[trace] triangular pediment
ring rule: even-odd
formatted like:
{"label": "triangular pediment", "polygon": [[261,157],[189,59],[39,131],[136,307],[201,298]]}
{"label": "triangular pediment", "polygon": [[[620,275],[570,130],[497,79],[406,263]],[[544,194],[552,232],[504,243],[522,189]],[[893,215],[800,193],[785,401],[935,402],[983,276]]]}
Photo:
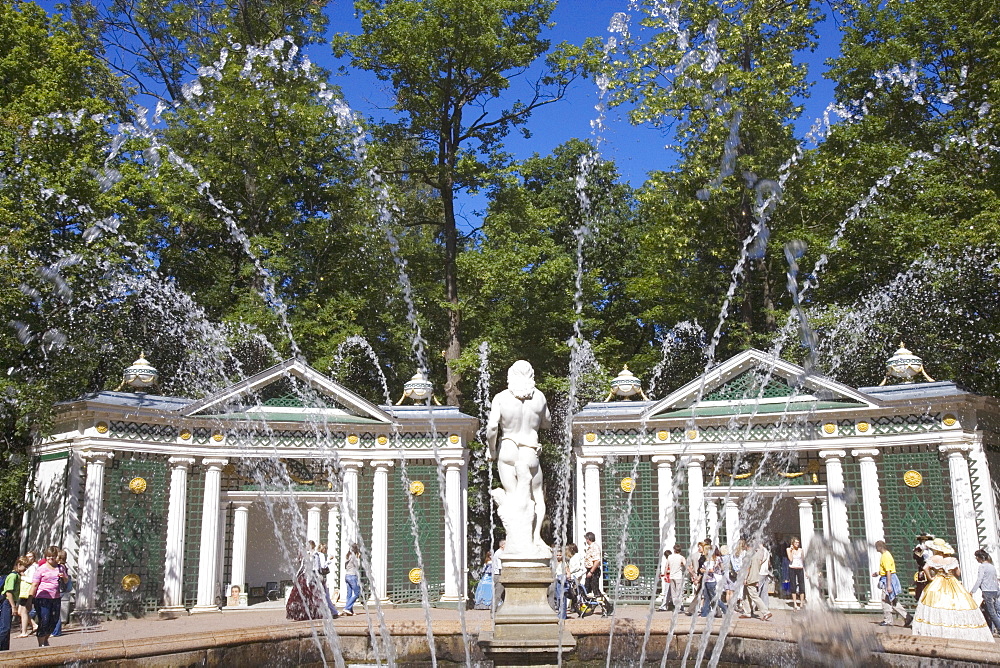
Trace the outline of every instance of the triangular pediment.
{"label": "triangular pediment", "polygon": [[692,410],[697,402],[698,411],[706,414],[740,412],[740,406],[754,406],[758,412],[767,412],[770,407],[781,410],[814,407],[818,409],[872,407],[880,406],[876,399],[856,389],[824,376],[807,372],[804,368],[755,349],[750,349],[729,359],[650,406],[645,412],[644,417],[673,417]]}
{"label": "triangular pediment", "polygon": [[182,414],[189,416],[210,415],[265,419],[279,422],[282,418],[296,421],[308,418],[317,418],[328,421],[393,423],[392,417],[382,409],[311,367],[300,359],[290,359],[187,406]]}

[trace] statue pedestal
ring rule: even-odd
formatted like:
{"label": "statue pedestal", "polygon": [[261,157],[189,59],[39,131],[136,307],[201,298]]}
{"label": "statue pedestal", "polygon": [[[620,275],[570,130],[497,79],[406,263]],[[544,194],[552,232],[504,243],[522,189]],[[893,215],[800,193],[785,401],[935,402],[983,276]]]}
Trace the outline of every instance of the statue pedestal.
{"label": "statue pedestal", "polygon": [[513,555],[504,556],[504,562],[501,582],[505,589],[505,601],[495,614],[492,630],[481,632],[479,641],[484,653],[499,666],[557,664],[560,647],[564,656],[575,649],[575,639],[564,627],[561,634],[557,615],[548,604],[547,591],[553,579],[549,558],[520,559]]}

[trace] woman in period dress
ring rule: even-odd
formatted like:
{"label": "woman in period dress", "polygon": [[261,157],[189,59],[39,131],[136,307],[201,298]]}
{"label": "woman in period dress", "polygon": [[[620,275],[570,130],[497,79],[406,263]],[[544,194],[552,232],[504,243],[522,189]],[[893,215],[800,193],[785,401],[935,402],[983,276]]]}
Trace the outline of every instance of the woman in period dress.
{"label": "woman in period dress", "polygon": [[959,579],[961,571],[953,548],[943,539],[938,538],[927,544],[933,554],[926,562],[924,569],[929,581],[924,589],[916,610],[912,624],[913,635],[917,635],[989,642],[994,642],[993,636],[979,607]]}
{"label": "woman in period dress", "polygon": [[491,608],[493,600],[493,577],[492,552],[487,551],[485,557],[481,577],[475,592],[475,609],[483,610],[487,610]]}

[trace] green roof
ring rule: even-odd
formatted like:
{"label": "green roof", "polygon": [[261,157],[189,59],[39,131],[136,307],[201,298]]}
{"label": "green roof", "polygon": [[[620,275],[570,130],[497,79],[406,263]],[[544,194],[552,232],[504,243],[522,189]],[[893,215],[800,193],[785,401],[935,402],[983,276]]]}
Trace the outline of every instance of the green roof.
{"label": "green roof", "polygon": [[662,418],[696,416],[748,415],[753,414],[768,414],[788,412],[809,412],[823,410],[858,408],[866,405],[858,402],[836,401],[799,401],[787,403],[748,403],[706,406],[700,406],[693,410],[689,407],[658,414],[654,417]]}

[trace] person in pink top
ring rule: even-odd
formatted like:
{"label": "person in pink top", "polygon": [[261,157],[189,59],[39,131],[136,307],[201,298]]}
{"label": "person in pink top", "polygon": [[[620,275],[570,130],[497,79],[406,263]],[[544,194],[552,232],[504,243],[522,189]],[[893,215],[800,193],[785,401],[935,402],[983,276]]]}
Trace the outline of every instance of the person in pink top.
{"label": "person in pink top", "polygon": [[58,567],[58,559],[59,547],[51,546],[44,551],[45,561],[37,567],[32,578],[32,583],[29,596],[33,598],[38,626],[36,636],[39,647],[49,646],[49,637],[52,633],[58,620],[61,606],[61,585],[66,576]]}

